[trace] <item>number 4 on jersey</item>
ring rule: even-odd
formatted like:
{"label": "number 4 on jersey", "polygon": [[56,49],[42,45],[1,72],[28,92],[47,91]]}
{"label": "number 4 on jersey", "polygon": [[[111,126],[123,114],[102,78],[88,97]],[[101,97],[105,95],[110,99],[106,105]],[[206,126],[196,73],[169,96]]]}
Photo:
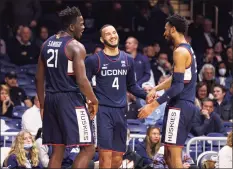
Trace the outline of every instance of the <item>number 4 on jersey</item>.
{"label": "number 4 on jersey", "polygon": [[112,88],[117,88],[115,89],[119,90],[119,82],[118,77],[115,77],[113,83],[112,84]]}

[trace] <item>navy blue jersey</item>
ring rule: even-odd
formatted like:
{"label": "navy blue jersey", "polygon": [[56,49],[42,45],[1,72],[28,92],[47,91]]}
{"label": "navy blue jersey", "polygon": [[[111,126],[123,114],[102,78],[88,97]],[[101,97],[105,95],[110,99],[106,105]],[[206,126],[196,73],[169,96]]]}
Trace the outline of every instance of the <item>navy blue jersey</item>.
{"label": "navy blue jersey", "polygon": [[68,92],[79,91],[74,75],[73,69],[73,65],[72,61],[66,54],[66,45],[74,39],[70,36],[59,37],[58,35],[54,35],[49,38],[43,45],[41,53],[42,60],[44,61],[46,69],[46,92]]}
{"label": "navy blue jersey", "polygon": [[96,87],[93,89],[99,101],[99,105],[114,107],[125,107],[127,104],[127,90],[136,96],[140,97],[145,99],[146,93],[137,85],[135,80],[134,63],[133,58],[124,52],[120,51],[118,56],[115,57],[107,56],[102,51],[98,52],[98,53],[88,57],[85,62],[86,67],[87,77],[91,80],[94,74],[96,77]]}
{"label": "navy blue jersey", "polygon": [[177,100],[185,100],[189,101],[194,102],[196,93],[196,88],[197,74],[197,70],[196,57],[192,48],[189,44],[183,43],[178,46],[178,47],[182,47],[187,49],[189,52],[192,58],[191,64],[186,68],[184,75],[184,88],[182,92],[173,98],[172,97],[171,102]]}

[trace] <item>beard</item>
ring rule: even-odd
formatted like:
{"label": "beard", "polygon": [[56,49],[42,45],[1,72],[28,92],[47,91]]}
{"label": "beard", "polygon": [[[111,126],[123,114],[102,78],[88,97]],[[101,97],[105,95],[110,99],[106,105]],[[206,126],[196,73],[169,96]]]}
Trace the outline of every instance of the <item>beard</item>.
{"label": "beard", "polygon": [[117,44],[113,45],[109,43],[104,39],[103,38],[104,45],[108,46],[109,47],[114,48],[118,47],[119,43],[119,37],[118,40]]}

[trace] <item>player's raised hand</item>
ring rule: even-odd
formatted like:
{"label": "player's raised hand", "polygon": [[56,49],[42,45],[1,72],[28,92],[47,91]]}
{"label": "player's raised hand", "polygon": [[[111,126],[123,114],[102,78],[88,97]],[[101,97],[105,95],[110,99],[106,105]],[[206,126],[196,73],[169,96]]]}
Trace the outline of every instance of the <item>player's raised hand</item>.
{"label": "player's raised hand", "polygon": [[156,101],[153,102],[144,106],[140,109],[138,110],[140,111],[138,115],[138,118],[141,119],[148,117],[154,110],[155,109],[159,106],[158,102]]}

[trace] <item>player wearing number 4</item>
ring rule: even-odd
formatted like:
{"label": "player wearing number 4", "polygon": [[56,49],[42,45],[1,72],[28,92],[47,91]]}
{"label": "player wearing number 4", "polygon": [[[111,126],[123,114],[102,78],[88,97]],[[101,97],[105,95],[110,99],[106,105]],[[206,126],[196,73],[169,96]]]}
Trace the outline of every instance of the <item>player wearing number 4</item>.
{"label": "player wearing number 4", "polygon": [[192,120],[194,116],[195,112],[195,107],[194,103],[195,95],[195,88],[197,76],[196,63],[196,59],[193,51],[190,45],[186,41],[184,35],[187,29],[187,22],[184,18],[180,16],[175,14],[167,19],[164,35],[167,40],[172,41],[175,48],[173,54],[174,67],[173,74],[169,79],[157,86],[153,89],[152,93],[163,89],[167,89],[165,93],[160,97],[156,100],[142,108],[139,114],[139,118],[144,118],[151,114],[153,110],[161,104],[167,102],[164,118],[163,127],[163,133],[162,140],[165,145],[165,158],[166,162],[170,168],[183,168],[182,163],[181,157],[182,153],[182,148],[186,140],[192,124]]}
{"label": "player wearing number 4", "polygon": [[105,45],[103,50],[93,55],[88,57],[85,62],[86,67],[87,77],[91,80],[94,74],[96,77],[96,87],[93,89],[99,101],[99,107],[97,115],[97,143],[99,150],[99,160],[100,168],[119,168],[122,162],[122,156],[126,149],[127,124],[126,120],[127,102],[127,91],[140,98],[146,99],[147,95],[136,83],[135,79],[134,64],[133,58],[124,52],[118,49],[119,39],[118,34],[115,28],[111,25],[104,25],[100,31],[101,36],[100,41]]}
{"label": "player wearing number 4", "polygon": [[[44,108],[43,121],[43,144],[52,145],[52,155],[49,161],[48,168],[61,168],[62,160],[64,156],[65,146],[80,146],[80,152],[74,161],[73,168],[87,168],[89,162],[93,157],[95,151],[92,130],[90,120],[96,114],[98,107],[98,101],[86,76],[85,65],[84,61],[86,56],[86,52],[84,47],[80,42],[76,41],[81,38],[82,33],[84,30],[84,20],[78,8],[74,7],[70,8],[68,7],[60,12],[59,15],[63,21],[64,30],[55,35],[51,36],[42,46],[41,52],[38,63],[38,68],[36,76],[37,81],[36,84],[38,96],[41,104],[41,112]],[[85,106],[85,101],[82,94],[83,94],[92,102],[94,109],[91,113],[91,117]],[[46,92],[46,95],[44,99],[44,92]],[[44,90],[44,83],[46,87]]]}

